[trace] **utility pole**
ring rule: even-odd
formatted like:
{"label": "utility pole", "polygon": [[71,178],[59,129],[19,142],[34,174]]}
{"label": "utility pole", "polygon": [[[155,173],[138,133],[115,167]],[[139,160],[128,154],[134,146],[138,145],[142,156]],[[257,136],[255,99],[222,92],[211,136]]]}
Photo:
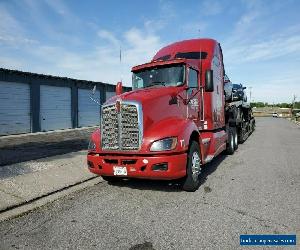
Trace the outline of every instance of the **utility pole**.
{"label": "utility pole", "polygon": [[293,111],[295,107],[295,102],[297,97],[294,93],[293,98],[292,105],[291,114],[292,112],[291,117],[293,117]]}
{"label": "utility pole", "polygon": [[292,105],[292,109],[294,109],[294,107],[297,96],[294,94],[293,97]]}
{"label": "utility pole", "polygon": [[252,96],[252,87],[249,87],[249,92],[250,100],[250,104],[252,102],[252,98],[251,100]]}

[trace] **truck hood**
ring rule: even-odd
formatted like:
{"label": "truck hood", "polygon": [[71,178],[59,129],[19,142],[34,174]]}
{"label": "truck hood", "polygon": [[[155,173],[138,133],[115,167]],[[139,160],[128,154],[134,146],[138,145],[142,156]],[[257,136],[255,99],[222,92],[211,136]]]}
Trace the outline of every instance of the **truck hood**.
{"label": "truck hood", "polygon": [[[186,97],[186,92],[183,87],[176,87],[173,86],[169,87],[157,87],[142,89],[135,90],[130,92],[123,93],[122,95],[112,97],[107,103],[112,103],[118,100],[136,101],[142,104],[143,115],[143,119],[144,137],[147,136],[148,131],[150,134],[151,127],[163,120],[172,118],[176,118],[178,119],[186,117],[186,107],[183,103],[181,99]],[[181,98],[177,96],[183,97]]]}
{"label": "truck hood", "polygon": [[126,100],[130,100],[137,101],[143,104],[154,99],[159,98],[163,96],[167,96],[176,95],[179,91],[180,87],[153,87],[151,88],[139,89],[128,92],[126,92],[121,95],[110,98],[107,103],[115,102],[117,99]]}

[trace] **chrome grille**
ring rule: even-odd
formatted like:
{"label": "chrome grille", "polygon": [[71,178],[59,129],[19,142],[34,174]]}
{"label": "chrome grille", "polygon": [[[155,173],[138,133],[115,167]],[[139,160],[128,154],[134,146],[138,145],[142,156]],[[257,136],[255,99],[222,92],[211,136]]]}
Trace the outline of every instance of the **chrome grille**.
{"label": "chrome grille", "polygon": [[122,148],[124,150],[135,150],[139,148],[139,134],[138,115],[138,111],[136,106],[134,105],[123,104],[122,106],[121,104],[121,129],[120,133]]}
{"label": "chrome grille", "polygon": [[101,129],[102,137],[102,148],[105,149],[109,149],[116,150],[119,148],[118,135],[118,130],[119,132],[118,125],[118,115],[115,106],[108,106],[102,109],[102,131]]}
{"label": "chrome grille", "polygon": [[134,102],[121,102],[119,112],[117,112],[116,104],[112,104],[103,106],[102,111],[102,127],[101,131],[102,137],[102,149],[109,150],[136,150],[140,149],[142,137],[142,123],[141,106]]}

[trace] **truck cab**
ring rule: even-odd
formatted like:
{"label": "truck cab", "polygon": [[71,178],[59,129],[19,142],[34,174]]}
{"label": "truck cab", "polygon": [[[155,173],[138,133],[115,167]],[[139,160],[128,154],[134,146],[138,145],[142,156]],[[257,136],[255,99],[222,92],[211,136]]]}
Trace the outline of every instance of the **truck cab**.
{"label": "truck cab", "polygon": [[224,68],[222,51],[219,43],[212,39],[193,39],[174,43],[159,50],[150,62],[136,66],[132,68],[132,91],[123,94],[119,93],[110,99],[102,106],[101,117],[101,126],[92,134],[87,158],[89,170],[94,173],[102,176],[105,180],[112,181],[123,178],[166,179],[164,180],[182,179],[183,189],[194,192],[199,186],[199,176],[204,165],[227,148],[234,147],[233,135],[229,133],[228,125],[225,120],[224,79]]}

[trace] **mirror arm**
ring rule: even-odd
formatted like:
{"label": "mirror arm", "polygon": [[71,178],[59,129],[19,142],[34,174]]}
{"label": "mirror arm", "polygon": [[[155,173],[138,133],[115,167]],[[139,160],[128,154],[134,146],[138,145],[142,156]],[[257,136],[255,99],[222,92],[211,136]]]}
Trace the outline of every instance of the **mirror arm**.
{"label": "mirror arm", "polygon": [[96,91],[97,85],[95,84],[92,90],[92,95],[94,95]]}
{"label": "mirror arm", "polygon": [[184,99],[184,103],[185,105],[189,104],[189,103],[193,97],[194,98],[201,90],[201,88],[199,89],[190,97],[186,99]]}
{"label": "mirror arm", "polygon": [[100,102],[95,99],[94,98],[90,96],[90,99],[96,103],[100,106],[101,106]]}

